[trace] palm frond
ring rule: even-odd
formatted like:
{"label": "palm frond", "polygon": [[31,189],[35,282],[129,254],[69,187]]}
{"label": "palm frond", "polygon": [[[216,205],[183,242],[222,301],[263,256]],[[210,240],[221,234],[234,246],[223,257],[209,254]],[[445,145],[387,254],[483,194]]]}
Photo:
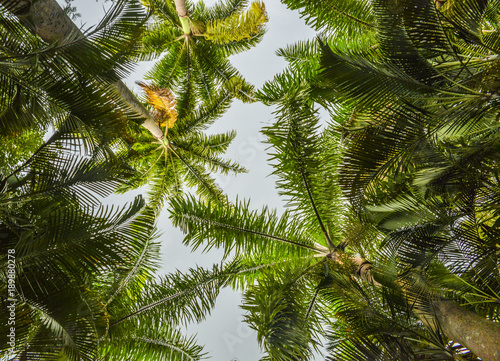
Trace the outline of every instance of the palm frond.
{"label": "palm frond", "polygon": [[186,338],[180,331],[164,326],[155,330],[148,330],[142,329],[131,334],[113,338],[101,353],[102,357],[108,358],[119,361],[129,360],[132,356],[135,360],[149,360],[151,359],[169,361],[196,361],[206,358],[202,347],[197,344],[194,337]]}
{"label": "palm frond", "polygon": [[281,195],[285,196],[289,207],[293,207],[295,215],[301,219],[309,230],[323,233],[325,241],[329,248],[334,248],[340,241],[340,231],[336,226],[342,207],[340,203],[340,191],[337,187],[335,178],[337,158],[335,149],[339,146],[332,140],[336,138],[331,132],[328,146],[322,142],[321,136],[317,132],[319,125],[319,120],[314,109],[305,104],[299,96],[283,102],[276,112],[277,120],[273,126],[267,128],[263,131],[268,137],[268,141],[273,147],[275,152],[271,154],[274,168],[273,174],[278,176],[277,186]]}
{"label": "palm frond", "polygon": [[110,326],[112,332],[122,332],[135,323],[141,324],[141,328],[147,325],[160,325],[164,323],[174,327],[180,324],[203,320],[213,307],[220,290],[225,287],[238,270],[240,266],[234,262],[223,265],[214,265],[211,270],[200,268],[191,269],[187,274],[178,272],[162,277],[157,281],[151,281],[145,285],[137,300],[122,300],[122,307],[117,308]]}
{"label": "palm frond", "polygon": [[316,349],[317,343],[316,339],[317,325],[314,317],[306,317],[308,308],[308,299],[312,298],[309,288],[304,285],[305,280],[296,281],[300,276],[292,270],[286,268],[276,277],[269,275],[259,278],[259,283],[248,289],[244,294],[242,308],[247,311],[245,319],[253,329],[257,330],[257,337],[260,345],[266,351],[268,359],[277,360],[312,360],[313,353]]}
{"label": "palm frond", "polygon": [[237,173],[246,172],[246,169],[241,166],[237,163],[233,161],[227,161],[220,158],[217,154],[223,153],[227,148],[236,135],[235,131],[222,134],[218,134],[207,136],[201,133],[191,133],[187,139],[180,139],[171,144],[176,148],[176,152],[180,152],[183,156],[187,156],[193,161],[208,168],[210,172],[215,172],[227,175],[230,172]]}
{"label": "palm frond", "polygon": [[307,24],[311,26],[317,31],[327,30],[333,33],[338,32],[347,33],[351,35],[358,33],[364,33],[375,30],[375,21],[372,9],[371,2],[364,0],[352,0],[339,2],[334,0],[324,1],[287,0],[283,2],[292,10],[299,10],[302,15],[305,19]]}
{"label": "palm frond", "polygon": [[396,66],[387,64],[374,64],[364,59],[358,57],[335,54],[330,47],[322,45],[323,54],[321,61],[322,70],[319,76],[321,80],[319,92],[321,92],[321,88],[332,89],[327,91],[323,89],[322,96],[327,98],[331,101],[344,101],[348,104],[353,105],[361,111],[368,108],[376,108],[391,104],[396,100],[404,98],[411,98],[416,99],[432,95],[434,89],[411,77]]}
{"label": "palm frond", "polygon": [[237,42],[249,38],[262,37],[264,24],[268,21],[265,11],[265,7],[262,2],[254,1],[250,4],[250,8],[244,12],[240,13],[233,13],[229,16],[221,20],[215,19],[211,21],[207,22],[204,34],[207,40],[217,43],[222,43]]}
{"label": "palm frond", "polygon": [[204,246],[205,251],[215,248],[223,248],[226,256],[234,252],[238,254],[252,254],[256,257],[272,254],[279,259],[280,255],[287,257],[295,254],[299,256],[323,251],[327,249],[315,243],[313,238],[308,234],[308,230],[303,228],[298,220],[294,220],[288,212],[279,218],[275,213],[265,208],[260,212],[250,210],[248,202],[238,202],[233,206],[226,204],[218,204],[211,202],[204,204],[191,197],[186,199],[178,198],[172,201],[172,220],[175,226],[179,227],[187,234],[183,242],[195,249]]}

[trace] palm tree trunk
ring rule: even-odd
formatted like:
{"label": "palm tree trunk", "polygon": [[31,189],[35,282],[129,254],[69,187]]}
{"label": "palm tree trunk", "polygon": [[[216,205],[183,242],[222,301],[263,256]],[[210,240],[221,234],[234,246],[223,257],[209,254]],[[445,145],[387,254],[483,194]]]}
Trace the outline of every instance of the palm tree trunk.
{"label": "palm tree trunk", "polygon": [[448,338],[465,346],[484,361],[491,361],[500,360],[500,327],[495,323],[469,310],[463,308],[452,301],[438,301],[433,304],[432,308],[441,328],[443,332]]}
{"label": "palm tree trunk", "polygon": [[[432,303],[431,308],[432,316],[421,310],[414,310],[414,314],[427,326],[434,329],[436,325],[432,318],[434,318],[446,337],[455,342],[459,343],[467,348],[484,361],[496,361],[500,360],[500,326],[496,323],[460,306],[454,302],[449,300],[437,300]],[[356,273],[360,278],[377,286],[383,286],[374,280],[371,274],[369,262],[360,257],[351,257],[350,259],[354,264],[358,266]],[[340,262],[338,258],[333,258]]]}
{"label": "palm tree trunk", "polygon": [[175,6],[179,17],[187,17],[188,15],[187,9],[186,5],[185,0],[174,0]]}
{"label": "palm tree trunk", "polygon": [[180,20],[184,34],[187,35],[191,34],[191,30],[190,28],[188,14],[187,7],[185,1],[186,0],[174,0],[176,10]]}
{"label": "palm tree trunk", "polygon": [[[71,34],[82,34],[80,30],[71,20],[55,0],[42,0],[34,1],[29,7],[26,0],[0,0],[0,4],[12,11],[14,15],[18,16],[23,25],[35,33],[46,42],[51,43],[64,38]],[[157,139],[163,139],[163,132],[156,123],[151,115],[142,104],[120,79],[119,81],[112,83],[117,92],[126,103],[134,110],[145,119],[142,126],[149,130],[152,135]]]}

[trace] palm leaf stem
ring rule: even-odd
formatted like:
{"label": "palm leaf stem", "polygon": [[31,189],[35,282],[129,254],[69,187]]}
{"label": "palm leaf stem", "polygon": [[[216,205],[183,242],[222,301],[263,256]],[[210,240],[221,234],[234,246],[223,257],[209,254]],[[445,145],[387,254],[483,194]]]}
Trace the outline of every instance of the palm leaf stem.
{"label": "palm leaf stem", "polygon": [[314,246],[310,246],[289,240],[281,237],[275,236],[270,234],[249,229],[235,226],[224,223],[212,221],[206,219],[193,216],[188,216],[184,215],[181,217],[185,218],[194,219],[198,222],[238,231],[242,233],[246,233],[259,236],[265,238],[271,239],[279,242],[296,246],[302,248],[306,249],[311,250],[318,253],[317,257],[321,257],[326,255],[325,251],[328,251],[328,249],[318,243],[314,242]]}
{"label": "palm leaf stem", "polygon": [[179,176],[177,172],[176,173],[176,169],[174,161],[172,154],[172,153],[169,152],[167,156],[167,154],[165,154],[166,158],[168,156],[172,165],[172,170],[174,174],[174,178],[176,186],[176,188],[179,188]]}
{"label": "palm leaf stem", "polygon": [[222,275],[216,276],[205,281],[197,284],[196,285],[185,290],[180,291],[174,294],[156,301],[144,306],[129,314],[115,321],[110,324],[110,328],[128,319],[136,316],[144,312],[154,308],[166,302],[171,301],[180,297],[188,294],[194,291],[201,286],[203,286],[217,281],[221,278],[226,276],[226,274]]}
{"label": "palm leaf stem", "polygon": [[172,142],[169,142],[167,146],[182,162],[186,167],[190,173],[194,175],[200,182],[200,183],[204,185],[207,190],[215,197],[213,198],[219,199],[219,194],[213,192],[213,191],[209,184],[207,184],[205,180],[201,178],[198,172],[181,156],[175,150],[172,146]]}
{"label": "palm leaf stem", "polygon": [[151,242],[151,239],[148,239],[140,255],[132,268],[127,274],[127,275],[120,284],[120,285],[103,306],[102,309],[104,310],[114,299],[122,290],[128,282],[130,279],[139,268],[147,253],[148,248]]}
{"label": "palm leaf stem", "polygon": [[331,240],[329,236],[325,226],[322,220],[317,208],[310,188],[306,177],[303,169],[301,166],[300,170],[301,176],[307,191],[308,197],[310,201],[314,211],[316,217],[321,228],[323,234],[328,245],[329,251],[333,251],[337,248],[336,247]]}
{"label": "palm leaf stem", "polygon": [[253,267],[242,269],[236,272],[236,274],[243,274],[260,270],[268,267],[272,267],[282,263],[291,262],[295,262],[298,260],[302,260],[310,258],[309,254],[308,256],[297,257],[293,257],[286,259],[282,259],[278,261],[263,264]]}
{"label": "palm leaf stem", "polygon": [[[147,175],[154,167],[157,163],[160,158],[162,157],[165,152],[166,147],[163,147],[163,148],[160,154],[157,159],[153,162],[152,163],[150,167],[149,167],[147,171],[143,172],[142,175],[143,176]],[[162,145],[154,150],[155,151],[162,147]]]}
{"label": "palm leaf stem", "polygon": [[187,16],[183,17],[179,16],[180,21],[182,26],[182,29],[185,35],[189,35],[191,34],[191,30],[190,26],[189,19]]}
{"label": "palm leaf stem", "polygon": [[[494,60],[498,60],[500,58],[500,54],[493,54],[495,55],[491,55],[484,57],[466,57],[468,61],[468,64],[483,63],[487,63]],[[457,65],[463,65],[463,62],[459,61],[445,61],[440,63],[434,64],[432,66],[433,68],[438,69],[456,66]],[[458,54],[461,55],[463,54]]]}
{"label": "palm leaf stem", "polygon": [[305,317],[306,321],[308,319],[316,302],[316,300],[320,290],[320,288],[318,287],[315,292],[312,299],[311,300],[306,314]]}
{"label": "palm leaf stem", "polygon": [[335,11],[343,16],[352,20],[366,27],[371,29],[375,29],[376,28],[375,26],[364,21],[355,17],[355,16],[349,14],[335,6],[332,6],[331,3],[327,5],[332,8]]}
{"label": "palm leaf stem", "polygon": [[161,346],[165,346],[183,355],[188,358],[188,359],[193,361],[197,361],[197,359],[193,358],[189,353],[185,351],[171,343],[169,343],[163,340],[158,340],[142,337],[132,337],[132,339],[144,342],[150,344],[158,345]]}
{"label": "palm leaf stem", "polygon": [[470,94],[474,95],[485,96],[485,94],[480,92],[477,92],[472,89],[465,86],[450,78],[443,74],[440,74],[443,79],[447,80],[454,85],[465,90],[466,91]]}

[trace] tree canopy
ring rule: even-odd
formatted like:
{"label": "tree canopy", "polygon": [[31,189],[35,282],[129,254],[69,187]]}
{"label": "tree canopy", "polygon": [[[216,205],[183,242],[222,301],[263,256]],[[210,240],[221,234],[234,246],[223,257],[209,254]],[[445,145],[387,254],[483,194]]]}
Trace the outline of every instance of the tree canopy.
{"label": "tree canopy", "polygon": [[[199,360],[208,356],[193,336],[185,336],[179,327],[203,320],[212,310],[223,287],[241,291],[244,320],[255,332],[265,360],[496,360],[500,359],[499,292],[500,177],[497,169],[499,104],[500,2],[493,0],[327,0],[281,0],[319,34],[315,38],[288,45],[285,38],[278,54],[288,61],[287,68],[256,90],[230,62],[231,56],[259,45],[268,19],[264,3],[226,0],[212,6],[183,0],[117,0],[96,27],[79,29],[55,0],[23,1],[4,0],[0,2],[0,140],[0,293],[2,302],[0,336],[1,359],[38,360]],[[257,211],[250,200],[230,199],[216,183],[215,175],[245,172],[244,165],[223,157],[237,134],[230,130],[215,135],[207,129],[235,102],[260,102],[274,109],[272,122],[262,128],[277,190],[286,207],[279,211],[271,204]],[[194,266],[188,271],[159,275],[160,258],[157,225],[162,210],[167,210],[173,224],[184,232],[184,244],[194,250],[222,249],[224,257],[208,269]],[[142,92],[136,96],[121,82],[137,61],[156,59],[153,68],[139,84]],[[106,196],[138,189],[144,194],[119,207],[104,204]]]}

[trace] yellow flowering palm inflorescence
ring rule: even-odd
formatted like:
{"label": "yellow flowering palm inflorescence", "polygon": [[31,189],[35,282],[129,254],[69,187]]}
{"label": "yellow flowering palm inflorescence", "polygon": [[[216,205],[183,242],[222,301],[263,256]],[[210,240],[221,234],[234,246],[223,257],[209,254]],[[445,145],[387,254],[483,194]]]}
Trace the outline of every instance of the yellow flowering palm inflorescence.
{"label": "yellow flowering palm inflorescence", "polygon": [[149,85],[142,82],[136,83],[144,90],[147,104],[154,108],[153,115],[154,118],[160,127],[165,127],[169,129],[173,127],[177,119],[176,101],[171,91],[167,88],[161,88],[154,85]]}

